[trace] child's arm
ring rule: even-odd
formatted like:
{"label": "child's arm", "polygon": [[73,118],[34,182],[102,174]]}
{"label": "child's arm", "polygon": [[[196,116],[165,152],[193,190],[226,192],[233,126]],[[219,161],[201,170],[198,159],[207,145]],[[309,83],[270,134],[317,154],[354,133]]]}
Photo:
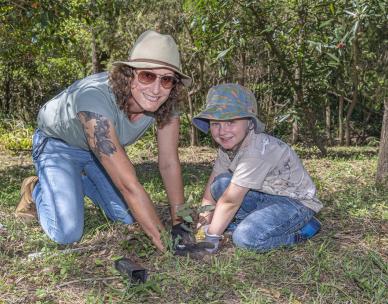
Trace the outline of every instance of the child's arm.
{"label": "child's arm", "polygon": [[249,190],[249,188],[239,186],[231,182],[221,197],[217,202],[215,211],[214,212],[212,220],[207,232],[210,235],[221,235],[224,231],[234,216],[241,204],[246,194]]}

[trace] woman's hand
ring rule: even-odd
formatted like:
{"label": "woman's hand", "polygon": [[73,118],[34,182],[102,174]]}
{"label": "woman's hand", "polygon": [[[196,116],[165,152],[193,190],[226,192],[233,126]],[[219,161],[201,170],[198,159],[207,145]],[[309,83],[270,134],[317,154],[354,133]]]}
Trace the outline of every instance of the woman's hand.
{"label": "woman's hand", "polygon": [[171,234],[173,242],[174,245],[181,244],[191,244],[195,243],[195,240],[192,234],[192,231],[187,228],[183,223],[178,223],[180,224],[173,225],[171,230]]}

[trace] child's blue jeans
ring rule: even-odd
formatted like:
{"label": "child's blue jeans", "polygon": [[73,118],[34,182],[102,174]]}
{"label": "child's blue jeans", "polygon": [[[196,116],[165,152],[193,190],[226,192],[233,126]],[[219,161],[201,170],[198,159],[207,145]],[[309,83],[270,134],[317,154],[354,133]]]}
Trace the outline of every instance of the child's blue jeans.
{"label": "child's blue jeans", "polygon": [[33,143],[33,160],[39,180],[33,191],[33,199],[36,204],[39,220],[43,229],[52,240],[61,244],[67,244],[79,241],[83,234],[84,220],[84,195],[88,196],[94,203],[102,209],[110,220],[130,224],[134,221],[122,197],[99,162],[95,157],[92,152],[68,145],[64,141],[49,137],[38,129],[34,132]]}
{"label": "child's blue jeans", "polygon": [[[315,212],[306,207],[296,200],[285,196],[271,195],[257,191],[249,190],[235,216],[234,220],[227,229],[233,231],[233,241],[235,246],[264,252],[276,248],[295,244],[306,238],[300,237],[301,231],[299,230],[307,224],[313,217]],[[232,176],[230,173],[223,173],[216,177],[211,186],[211,194],[217,202],[230,183]]]}

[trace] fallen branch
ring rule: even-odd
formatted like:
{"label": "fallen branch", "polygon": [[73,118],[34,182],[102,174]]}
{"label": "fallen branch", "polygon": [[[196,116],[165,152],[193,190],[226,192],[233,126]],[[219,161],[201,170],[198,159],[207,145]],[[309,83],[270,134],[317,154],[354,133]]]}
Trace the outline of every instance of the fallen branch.
{"label": "fallen branch", "polygon": [[81,282],[96,281],[100,281],[113,280],[121,278],[120,276],[112,276],[110,277],[98,277],[82,279],[70,281],[60,284],[55,287],[60,288],[61,288],[65,286],[71,285],[72,284]]}
{"label": "fallen branch", "polygon": [[37,252],[28,254],[27,258],[28,260],[32,260],[45,256],[53,256],[51,257],[57,256],[62,254],[81,253],[82,253],[100,248],[100,246],[90,246],[86,247],[72,248],[61,250],[57,250],[59,251],[51,254],[46,252]]}

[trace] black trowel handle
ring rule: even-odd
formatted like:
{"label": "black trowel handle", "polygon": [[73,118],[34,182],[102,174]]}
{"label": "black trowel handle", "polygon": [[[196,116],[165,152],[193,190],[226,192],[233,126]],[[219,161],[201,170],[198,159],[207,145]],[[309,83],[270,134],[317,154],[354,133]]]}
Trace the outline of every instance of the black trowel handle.
{"label": "black trowel handle", "polygon": [[120,259],[115,261],[115,267],[121,274],[126,276],[135,282],[139,282],[144,283],[147,279],[147,270],[141,266],[133,262],[127,258],[122,258]]}

